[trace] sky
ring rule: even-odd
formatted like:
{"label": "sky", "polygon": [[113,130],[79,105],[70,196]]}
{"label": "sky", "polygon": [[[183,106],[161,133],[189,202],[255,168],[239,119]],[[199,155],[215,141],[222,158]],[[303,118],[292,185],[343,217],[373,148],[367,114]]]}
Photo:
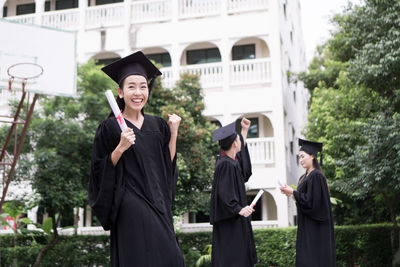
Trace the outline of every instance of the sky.
{"label": "sky", "polygon": [[[315,50],[316,46],[324,43],[329,37],[329,31],[333,29],[333,25],[329,22],[335,13],[340,13],[343,9],[348,4],[349,0],[300,0],[302,16],[302,23],[303,33],[306,49],[306,58],[307,62],[310,62],[314,55]],[[351,2],[355,4],[360,3],[360,0],[351,0]]]}

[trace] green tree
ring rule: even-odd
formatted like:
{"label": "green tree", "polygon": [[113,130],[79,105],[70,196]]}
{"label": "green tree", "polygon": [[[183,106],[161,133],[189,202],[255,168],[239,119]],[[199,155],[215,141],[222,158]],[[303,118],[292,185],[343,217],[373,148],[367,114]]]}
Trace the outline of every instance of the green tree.
{"label": "green tree", "polygon": [[[335,15],[332,21],[336,27],[327,43],[318,49],[318,53],[310,65],[307,72],[298,74],[297,78],[303,81],[310,91],[312,96],[309,108],[309,122],[305,132],[307,138],[324,142],[324,170],[332,184],[332,195],[343,201],[335,207],[335,218],[344,223],[376,222],[393,219],[395,211],[391,208],[397,200],[379,193],[382,189],[379,183],[368,182],[373,178],[366,175],[366,166],[378,173],[383,162],[391,162],[393,169],[392,178],[387,171],[385,178],[396,180],[397,166],[385,153],[379,154],[379,159],[373,159],[362,155],[369,155],[366,149],[371,143],[371,131],[379,124],[384,130],[389,128],[387,121],[393,120],[399,110],[399,98],[400,42],[398,37],[400,26],[398,16],[400,9],[400,1],[380,1],[366,0],[359,6],[350,5],[340,14]],[[384,149],[393,145],[393,141],[382,129],[373,139],[380,142],[379,148]],[[381,174],[377,175],[376,179],[383,179]],[[377,211],[371,214],[370,209]]]}

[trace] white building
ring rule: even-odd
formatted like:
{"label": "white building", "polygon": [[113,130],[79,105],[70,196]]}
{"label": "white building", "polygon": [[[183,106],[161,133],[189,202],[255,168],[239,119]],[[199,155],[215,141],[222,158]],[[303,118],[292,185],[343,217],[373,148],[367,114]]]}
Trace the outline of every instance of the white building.
{"label": "white building", "polygon": [[[295,217],[295,210],[293,202],[279,192],[278,179],[289,184],[297,184],[297,180],[301,173],[296,156],[298,150],[297,141],[306,122],[308,93],[301,83],[289,82],[288,72],[300,72],[306,69],[305,52],[301,25],[300,0],[123,0],[51,0],[0,0],[0,6],[6,19],[75,31],[78,35],[78,62],[84,62],[93,58],[105,63],[127,55],[139,49],[157,62],[163,64],[163,84],[171,87],[183,71],[201,74],[201,83],[204,90],[206,108],[204,116],[225,125],[243,116],[250,118],[252,122],[248,143],[253,165],[253,174],[247,185],[250,200],[261,187],[267,191],[263,196],[253,220],[254,226],[283,226],[294,225]],[[195,216],[185,216],[185,223],[196,220]],[[90,224],[90,219],[87,212],[86,222],[81,221],[81,226]]]}

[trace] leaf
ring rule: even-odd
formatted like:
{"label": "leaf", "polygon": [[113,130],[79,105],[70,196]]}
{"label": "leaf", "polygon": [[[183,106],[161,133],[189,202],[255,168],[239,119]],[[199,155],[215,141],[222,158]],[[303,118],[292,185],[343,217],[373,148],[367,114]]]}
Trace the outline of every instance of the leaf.
{"label": "leaf", "polygon": [[31,219],[27,218],[23,218],[19,219],[19,221],[25,224],[29,224],[33,222]]}
{"label": "leaf", "polygon": [[44,222],[42,228],[46,234],[51,235],[51,231],[53,227],[53,219],[50,217],[48,217]]}

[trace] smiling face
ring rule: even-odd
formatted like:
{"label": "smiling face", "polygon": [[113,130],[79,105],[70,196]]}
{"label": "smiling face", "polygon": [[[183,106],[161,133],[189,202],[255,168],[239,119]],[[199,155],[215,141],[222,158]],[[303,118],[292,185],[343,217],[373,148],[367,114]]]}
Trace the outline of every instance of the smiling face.
{"label": "smiling face", "polygon": [[306,169],[313,167],[313,162],[314,156],[307,153],[303,151],[300,151],[299,154],[299,161],[302,167]]}
{"label": "smiling face", "polygon": [[140,112],[143,108],[147,102],[149,95],[149,90],[147,81],[145,77],[140,75],[131,75],[126,77],[123,83],[122,90],[118,87],[118,93],[119,97],[123,98],[125,103],[125,109],[127,109]]}

